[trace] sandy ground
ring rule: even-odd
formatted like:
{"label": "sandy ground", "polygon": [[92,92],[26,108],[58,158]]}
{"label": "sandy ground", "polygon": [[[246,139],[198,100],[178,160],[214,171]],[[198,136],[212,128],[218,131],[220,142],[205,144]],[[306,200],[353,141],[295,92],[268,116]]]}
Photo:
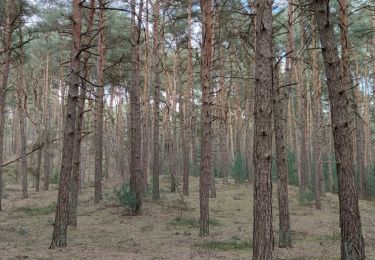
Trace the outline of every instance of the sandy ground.
{"label": "sandy ground", "polygon": [[[51,191],[30,192],[30,199],[21,200],[20,188],[16,186],[6,186],[7,197],[4,201],[4,211],[0,213],[0,259],[179,259],[251,259],[251,248],[247,246],[238,246],[241,248],[225,248],[226,244],[234,243],[251,245],[252,235],[253,204],[252,187],[246,184],[238,185],[232,184],[222,185],[221,180],[217,180],[217,198],[210,200],[210,217],[216,225],[210,226],[210,237],[200,238],[198,234],[199,230],[196,225],[199,215],[199,207],[197,178],[192,177],[191,182],[191,194],[184,199],[189,208],[186,212],[179,194],[168,193],[168,185],[166,181],[162,182],[161,202],[145,202],[143,216],[127,216],[123,209],[110,199],[115,183],[105,184],[105,200],[97,206],[93,202],[93,188],[85,188],[80,197],[78,227],[68,229],[68,247],[61,249],[48,249],[51,237],[54,214],[51,209],[57,197],[57,189],[54,185]],[[275,259],[339,259],[340,250],[337,195],[328,194],[323,199],[323,211],[315,210],[313,205],[302,205],[297,199],[298,190],[294,187],[290,187],[290,209],[293,234],[293,249],[277,249],[278,231],[277,198],[274,192],[273,203],[275,246],[274,255]],[[367,259],[375,259],[375,203],[371,201],[360,201],[363,230],[366,244]],[[223,246],[214,246],[221,241]]]}

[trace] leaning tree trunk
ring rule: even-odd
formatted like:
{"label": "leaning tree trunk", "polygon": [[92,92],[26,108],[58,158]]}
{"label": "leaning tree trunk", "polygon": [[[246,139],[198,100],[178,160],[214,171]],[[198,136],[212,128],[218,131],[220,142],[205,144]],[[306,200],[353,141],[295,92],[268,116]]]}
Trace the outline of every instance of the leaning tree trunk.
{"label": "leaning tree trunk", "polygon": [[212,138],[211,125],[211,114],[212,112],[210,102],[210,92],[211,78],[210,73],[212,66],[212,47],[213,42],[212,29],[212,0],[200,0],[203,30],[202,31],[202,43],[201,66],[202,99],[201,110],[201,122],[202,126],[201,133],[201,169],[199,183],[200,207],[200,236],[207,236],[209,233],[209,193],[211,170],[211,142]]}
{"label": "leaning tree trunk", "polygon": [[330,20],[330,9],[329,0],[315,0],[315,6],[321,45],[325,68],[329,95],[331,114],[331,122],[333,130],[334,144],[336,160],[339,190],[340,219],[341,235],[341,259],[365,259],[365,247],[362,233],[357,191],[355,187],[352,138],[352,105],[350,102],[350,89],[344,78],[336,45],[336,41],[334,33],[334,27]]}
{"label": "leaning tree trunk", "polygon": [[68,216],[70,184],[72,165],[76,118],[76,111],[80,78],[80,64],[81,42],[81,24],[82,2],[79,0],[73,0],[72,19],[73,23],[72,28],[73,40],[73,44],[71,52],[71,57],[69,83],[69,89],[66,107],[66,113],[63,144],[59,187],[56,210],[54,226],[50,248],[61,247],[66,247]]}
{"label": "leaning tree trunk", "polygon": [[272,0],[260,0],[256,2],[257,18],[256,29],[255,78],[255,99],[254,132],[254,199],[253,250],[253,260],[268,259],[272,259],[273,240],[272,225],[272,184],[271,180],[272,146],[272,100],[273,88],[272,83],[273,63],[272,18]]}

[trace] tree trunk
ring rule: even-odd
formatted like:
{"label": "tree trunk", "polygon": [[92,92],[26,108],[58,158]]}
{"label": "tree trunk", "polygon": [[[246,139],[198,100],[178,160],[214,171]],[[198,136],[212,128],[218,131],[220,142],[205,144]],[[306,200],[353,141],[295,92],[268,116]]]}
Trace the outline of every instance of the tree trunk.
{"label": "tree trunk", "polygon": [[349,102],[350,98],[349,87],[341,69],[340,59],[339,59],[334,32],[334,28],[330,20],[330,9],[329,0],[315,0],[316,18],[318,22],[318,27],[327,80],[330,104],[336,160],[339,189],[341,240],[341,259],[365,259],[365,255],[364,242],[362,234],[359,208],[358,203],[358,197],[355,186],[354,177],[354,171],[351,128],[352,124],[352,104]]}
{"label": "tree trunk", "polygon": [[132,60],[133,68],[131,76],[130,103],[130,188],[136,197],[136,204],[134,212],[135,215],[139,215],[142,213],[143,191],[143,176],[141,164],[141,143],[142,139],[141,126],[141,115],[140,92],[141,88],[140,61],[140,56],[141,32],[142,20],[143,0],[141,0],[137,17],[136,14],[136,1],[132,0],[131,3],[132,16],[131,21],[132,21],[131,30]]}
{"label": "tree trunk", "polygon": [[257,19],[256,29],[255,78],[255,110],[254,133],[254,203],[253,242],[253,260],[264,259],[272,259],[273,240],[272,225],[272,184],[271,180],[272,146],[272,100],[273,88],[272,84],[273,80],[272,76],[273,70],[272,21],[272,0],[261,0],[256,1]]}
{"label": "tree trunk", "polygon": [[72,28],[73,38],[73,44],[71,52],[71,57],[69,82],[70,82],[66,108],[66,115],[64,133],[60,179],[54,226],[50,248],[61,247],[66,247],[67,231],[69,198],[72,164],[75,132],[76,116],[76,111],[78,95],[78,91],[80,80],[80,63],[81,41],[81,24],[82,2],[79,0],[73,0],[72,18],[73,22]]}
{"label": "tree trunk", "polygon": [[[80,179],[81,161],[82,157],[81,153],[82,147],[82,135],[84,106],[85,106],[86,90],[87,86],[84,84],[85,80],[81,80],[82,87],[80,89],[80,94],[77,107],[77,118],[75,128],[74,142],[73,159],[70,196],[69,205],[69,218],[68,220],[70,225],[77,226],[77,216],[78,196],[80,187],[84,181],[84,175]],[[89,44],[93,23],[95,12],[95,0],[90,0],[90,8],[89,14],[87,20],[87,30],[85,35],[83,39],[84,45]],[[90,52],[84,52],[83,57],[83,73],[82,75],[84,79],[87,79],[89,75],[89,62]]]}
{"label": "tree trunk", "polygon": [[[44,165],[43,186],[43,190],[47,190],[49,189],[50,165],[50,154],[49,143],[50,133],[49,135],[50,129],[50,119],[51,115],[50,111],[49,94],[49,53],[47,52],[46,64],[45,81],[44,89],[43,94],[44,99],[43,102],[43,122],[44,144],[43,150],[44,160]],[[39,188],[39,180],[37,181],[38,185],[38,190]]]}
{"label": "tree trunk", "polygon": [[161,173],[160,143],[159,138],[160,138],[159,131],[159,124],[160,112],[159,108],[160,104],[160,72],[159,45],[159,24],[160,4],[160,0],[156,0],[154,8],[154,22],[153,26],[154,30],[153,49],[153,60],[154,84],[154,129],[153,136],[154,140],[153,153],[153,187],[152,191],[153,195],[153,200],[160,200],[159,177]]}
{"label": "tree trunk", "polygon": [[[26,95],[27,91],[25,87],[24,68],[24,56],[23,47],[21,47],[20,56],[20,62],[17,71],[18,76],[17,93],[18,98],[17,103],[19,114],[18,119],[19,117],[19,122],[20,130],[19,128],[20,140],[20,157],[21,155],[20,171],[22,175],[22,198],[24,199],[28,197],[27,167],[26,146],[27,139],[26,141]],[[20,32],[20,42],[23,42],[22,36],[22,32]],[[36,191],[39,191],[39,181],[36,186]]]}
{"label": "tree trunk", "polygon": [[11,52],[12,36],[14,24],[13,17],[13,13],[15,9],[15,0],[6,0],[5,3],[5,10],[6,16],[3,36],[5,53],[4,54],[4,60],[1,60],[2,68],[1,66],[0,91],[0,212],[2,209],[3,187],[3,167],[1,166],[3,162],[4,133],[5,115],[5,105],[6,91],[8,80],[10,67],[11,57]]}
{"label": "tree trunk", "polygon": [[[303,193],[307,189],[310,177],[310,169],[309,158],[308,154],[309,152],[307,148],[308,146],[307,125],[307,85],[305,81],[304,64],[302,60],[298,63],[299,89],[299,112],[300,134],[300,162],[299,160],[300,166],[300,192]],[[304,16],[301,16],[301,23],[300,21],[301,29],[301,35],[302,33],[301,42],[301,48],[303,48],[306,43],[305,28]]]}
{"label": "tree trunk", "polygon": [[105,7],[104,0],[99,0],[99,28],[98,47],[98,51],[99,55],[97,61],[97,81],[96,102],[95,125],[95,197],[94,202],[99,203],[102,199],[102,192],[103,164],[103,139],[104,103],[104,77],[105,55],[105,44],[104,33],[105,27],[104,23],[105,19],[104,10]]}
{"label": "tree trunk", "polygon": [[211,172],[211,144],[212,140],[211,123],[212,116],[210,93],[211,80],[212,58],[213,39],[212,30],[212,0],[202,0],[200,1],[202,17],[202,38],[201,71],[202,96],[201,113],[201,169],[199,183],[200,207],[200,236],[207,236],[209,233],[209,191]]}
{"label": "tree trunk", "polygon": [[323,151],[325,148],[323,145],[321,138],[323,137],[323,120],[322,116],[321,93],[321,84],[319,74],[319,54],[317,49],[318,45],[317,43],[316,22],[316,14],[313,17],[313,33],[311,57],[312,74],[313,102],[313,156],[313,163],[315,171],[315,189],[316,208],[320,210],[321,208],[321,196],[324,191],[323,176]]}
{"label": "tree trunk", "polygon": [[[279,65],[276,65],[274,72],[273,93],[274,97],[273,108],[273,113],[275,137],[276,151],[277,179],[279,215],[279,247],[284,248],[292,246],[291,237],[291,232],[289,214],[288,187],[288,167],[287,144],[287,124],[289,92],[289,87],[284,87],[279,84]],[[291,65],[292,61],[291,42],[293,39],[289,32],[288,34],[288,51],[286,72],[288,76],[290,75]],[[289,3],[288,7],[289,15],[292,13],[292,5]],[[289,17],[288,24],[291,29],[292,16]]]}

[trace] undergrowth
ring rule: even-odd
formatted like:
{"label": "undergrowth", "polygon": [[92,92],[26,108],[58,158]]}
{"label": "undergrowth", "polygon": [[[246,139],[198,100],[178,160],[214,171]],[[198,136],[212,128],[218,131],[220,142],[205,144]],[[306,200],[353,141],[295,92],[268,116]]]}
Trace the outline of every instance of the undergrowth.
{"label": "undergrowth", "polygon": [[196,247],[207,249],[222,251],[237,250],[247,250],[251,248],[252,248],[252,244],[249,240],[241,241],[239,238],[235,237],[229,240],[225,241],[214,240],[210,240],[195,244]]}

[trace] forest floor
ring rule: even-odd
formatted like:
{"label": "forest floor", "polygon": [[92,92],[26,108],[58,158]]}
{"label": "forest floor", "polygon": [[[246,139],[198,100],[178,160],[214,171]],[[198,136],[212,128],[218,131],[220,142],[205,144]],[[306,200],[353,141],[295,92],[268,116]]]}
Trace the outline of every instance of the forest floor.
{"label": "forest floor", "polygon": [[[106,183],[104,201],[98,205],[93,204],[93,188],[84,188],[80,198],[77,228],[68,228],[68,247],[61,249],[49,249],[54,218],[54,205],[57,195],[57,187],[53,185],[51,191],[30,192],[30,198],[22,200],[20,186],[6,186],[7,197],[4,201],[4,210],[0,214],[0,259],[179,259],[251,259],[252,223],[253,216],[252,209],[253,202],[252,185],[244,184],[221,184],[221,180],[217,180],[217,198],[210,200],[210,237],[200,238],[198,225],[199,209],[198,178],[191,177],[191,194],[184,198],[189,210],[184,210],[184,203],[178,193],[174,194],[169,193],[166,179],[162,180],[161,199],[158,203],[149,201],[145,202],[142,216],[127,216],[123,208],[112,199],[114,183]],[[290,186],[290,204],[291,224],[293,232],[293,247],[289,249],[278,249],[278,224],[276,186],[274,184],[273,207],[273,223],[275,239],[274,259],[339,259],[340,248],[339,211],[337,195],[327,193],[322,202],[323,211],[316,210],[313,204],[302,204],[298,199],[298,188]],[[375,259],[375,201],[361,201],[360,204],[363,230],[366,246],[367,259]]]}

